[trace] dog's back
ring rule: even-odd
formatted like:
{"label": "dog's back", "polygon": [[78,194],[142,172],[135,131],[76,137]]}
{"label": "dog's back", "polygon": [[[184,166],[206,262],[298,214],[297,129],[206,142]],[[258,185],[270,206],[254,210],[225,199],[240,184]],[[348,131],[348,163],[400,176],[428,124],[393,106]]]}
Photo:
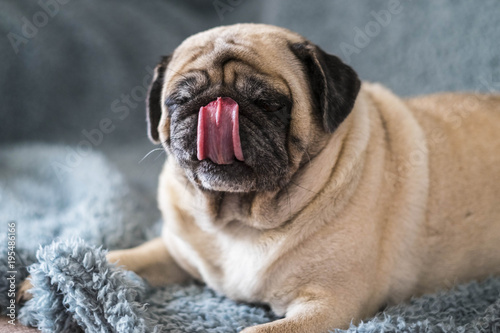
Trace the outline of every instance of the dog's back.
{"label": "dog's back", "polygon": [[444,93],[412,98],[405,101],[426,134],[426,146],[428,150],[429,176],[429,191],[425,232],[426,246],[430,255],[424,259],[421,281],[421,290],[429,291],[429,286],[450,286],[459,282],[500,273],[500,96],[482,94]]}

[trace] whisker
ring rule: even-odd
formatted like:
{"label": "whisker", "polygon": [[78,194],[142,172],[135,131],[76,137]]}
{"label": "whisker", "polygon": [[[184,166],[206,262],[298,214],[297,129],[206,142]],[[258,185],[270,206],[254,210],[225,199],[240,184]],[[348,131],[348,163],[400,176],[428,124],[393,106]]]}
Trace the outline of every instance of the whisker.
{"label": "whisker", "polygon": [[160,151],[160,155],[159,153],[158,156],[153,160],[155,161],[161,156],[162,156],[163,153],[167,154],[166,153],[166,152],[164,149],[161,153]]}
{"label": "whisker", "polygon": [[287,195],[287,199],[289,207],[289,219],[293,218],[292,217],[291,201],[290,196],[288,189],[288,187],[285,187]]}
{"label": "whisker", "polygon": [[164,149],[162,148],[156,148],[152,150],[145,155],[138,163],[140,163],[145,159],[151,154],[156,151],[160,150],[164,151]]}
{"label": "whisker", "polygon": [[311,159],[309,154],[307,150],[308,149],[304,149],[304,153],[307,155],[309,162],[310,165],[311,163]]}
{"label": "whisker", "polygon": [[319,192],[316,192],[306,188],[300,185],[295,183],[296,182],[290,181],[290,183],[298,187],[308,191],[312,193],[319,194]]}
{"label": "whisker", "polygon": [[[188,190],[189,184],[190,186],[190,181],[188,177],[185,177],[186,181],[183,194],[185,194]],[[197,175],[196,177],[196,172],[194,176],[196,180]]]}
{"label": "whisker", "polygon": [[181,76],[186,79],[188,78],[184,75],[172,69],[167,66],[166,69],[167,70],[169,70]]}

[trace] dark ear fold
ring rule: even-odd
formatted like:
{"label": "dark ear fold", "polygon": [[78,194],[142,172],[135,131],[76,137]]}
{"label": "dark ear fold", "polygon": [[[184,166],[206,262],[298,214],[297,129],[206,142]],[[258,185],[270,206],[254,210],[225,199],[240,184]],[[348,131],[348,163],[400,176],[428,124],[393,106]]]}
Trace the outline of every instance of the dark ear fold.
{"label": "dark ear fold", "polygon": [[162,112],[161,99],[165,71],[171,57],[170,55],[162,57],[162,61],[156,66],[154,76],[148,94],[146,105],[147,114],[148,132],[149,137],[152,142],[156,144],[160,143],[158,128]]}
{"label": "dark ear fold", "polygon": [[352,109],[360,88],[360,81],[356,73],[353,69],[342,62],[338,57],[328,54],[316,46],[308,42],[289,45],[292,51],[303,63],[308,76],[313,96],[321,113],[324,129],[328,132],[333,132],[349,114]]}

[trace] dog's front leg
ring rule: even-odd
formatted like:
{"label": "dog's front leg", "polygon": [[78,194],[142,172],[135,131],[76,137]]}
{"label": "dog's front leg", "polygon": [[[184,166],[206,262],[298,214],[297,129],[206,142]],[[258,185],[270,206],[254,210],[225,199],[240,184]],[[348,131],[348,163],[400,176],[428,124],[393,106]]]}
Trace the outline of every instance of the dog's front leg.
{"label": "dog's front leg", "polygon": [[107,258],[110,263],[117,263],[117,265],[134,272],[147,280],[152,286],[160,286],[172,283],[178,283],[184,281],[189,278],[188,273],[183,270],[174,260],[170,254],[161,238],[156,238],[137,247],[129,249],[112,251],[108,253]]}
{"label": "dog's front leg", "polygon": [[329,296],[325,293],[305,298],[300,298],[292,302],[286,312],[286,317],[282,319],[268,323],[246,328],[240,333],[289,333],[293,332],[308,333],[323,333],[336,328],[342,329],[346,329],[351,322],[355,322],[359,320],[361,310],[358,302],[349,300],[348,295],[337,295],[337,297]]}

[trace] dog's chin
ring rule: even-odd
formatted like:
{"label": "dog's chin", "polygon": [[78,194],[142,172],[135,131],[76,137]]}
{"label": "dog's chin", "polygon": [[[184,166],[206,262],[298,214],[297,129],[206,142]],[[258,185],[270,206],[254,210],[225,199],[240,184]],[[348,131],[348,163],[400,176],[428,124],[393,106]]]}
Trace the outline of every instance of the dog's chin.
{"label": "dog's chin", "polygon": [[236,160],[229,164],[217,164],[208,159],[198,162],[185,169],[187,175],[196,186],[203,190],[211,191],[241,193],[258,192],[271,191],[276,190],[279,186],[279,182],[271,180],[269,175],[260,175],[256,173],[255,169],[244,162]]}
{"label": "dog's chin", "polygon": [[201,188],[205,190],[225,192],[237,192],[244,193],[257,190],[256,185],[256,176],[252,168],[243,162],[236,160],[229,164],[217,164],[208,159],[201,161],[187,174]]}
{"label": "dog's chin", "polygon": [[207,177],[201,176],[199,179],[199,186],[204,190],[219,192],[244,193],[248,193],[255,190],[254,186],[248,183],[238,183],[230,182],[224,179],[219,179],[221,178],[211,176]]}

